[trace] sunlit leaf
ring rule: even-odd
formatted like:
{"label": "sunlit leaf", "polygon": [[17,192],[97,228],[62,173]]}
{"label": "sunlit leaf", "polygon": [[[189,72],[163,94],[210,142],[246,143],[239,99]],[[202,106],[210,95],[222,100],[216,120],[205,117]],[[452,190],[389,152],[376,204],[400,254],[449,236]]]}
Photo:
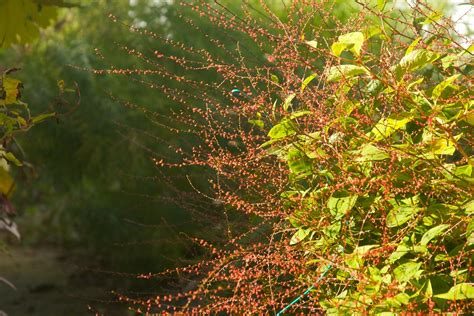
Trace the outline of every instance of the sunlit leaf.
{"label": "sunlit leaf", "polygon": [[416,49],[411,52],[407,55],[402,58],[398,66],[398,72],[399,77],[405,73],[414,71],[420,68],[437,60],[440,56],[439,54],[423,49]]}
{"label": "sunlit leaf", "polygon": [[4,155],[3,154],[4,158],[13,163],[17,166],[22,166],[23,164],[15,157],[13,153],[9,152],[6,152]]}
{"label": "sunlit leaf", "polygon": [[412,217],[418,213],[421,209],[420,207],[408,206],[398,206],[394,208],[388,213],[386,220],[386,223],[388,227],[395,227],[400,226],[404,224],[409,221]]}
{"label": "sunlit leaf", "polygon": [[420,37],[418,37],[410,44],[405,53],[405,56],[409,55],[415,48],[418,44],[421,39],[423,38]]}
{"label": "sunlit leaf", "polygon": [[296,131],[294,125],[291,121],[285,120],[271,128],[268,134],[269,137],[273,139],[278,139],[283,138],[296,134]]}
{"label": "sunlit leaf", "polygon": [[378,148],[375,146],[371,144],[365,144],[359,151],[353,152],[360,157],[358,157],[354,161],[361,162],[376,161],[388,159],[390,157],[388,153],[383,150]]}
{"label": "sunlit leaf", "polygon": [[293,234],[290,240],[290,245],[294,245],[299,243],[305,239],[311,232],[311,230],[310,229],[306,229],[300,228]]}
{"label": "sunlit leaf", "polygon": [[43,4],[38,4],[37,1],[29,0],[4,0],[0,2],[0,47],[7,47],[12,44],[21,43],[27,43],[36,39],[39,35],[39,28],[48,26],[57,16],[57,8],[46,2],[62,4],[60,3],[65,1],[44,0]]}
{"label": "sunlit leaf", "polygon": [[414,116],[408,113],[404,113],[402,114],[392,115],[386,118],[382,118],[375,126],[372,130],[371,133],[376,141],[386,139],[396,131],[405,127],[407,123],[413,120]]}
{"label": "sunlit leaf", "polygon": [[349,211],[353,208],[357,200],[357,195],[335,194],[328,199],[327,206],[331,214],[335,217],[336,220],[341,218]]}
{"label": "sunlit leaf", "polygon": [[449,77],[442,82],[440,83],[433,89],[432,96],[435,101],[440,97],[442,93],[448,86],[452,86],[452,83],[460,76],[459,74],[455,74],[455,75]]}
{"label": "sunlit leaf", "polygon": [[287,111],[289,107],[290,107],[293,100],[296,96],[297,95],[293,93],[293,94],[288,95],[285,100],[283,104],[283,108],[286,112]]}
{"label": "sunlit leaf", "polygon": [[435,297],[448,300],[457,300],[474,299],[474,284],[472,283],[461,283],[454,286],[446,293],[435,295],[433,296]]}
{"label": "sunlit leaf", "polygon": [[301,92],[303,93],[305,89],[312,80],[316,78],[317,75],[316,74],[312,74],[310,75],[304,79],[304,80],[301,86]]}
{"label": "sunlit leaf", "polygon": [[0,92],[4,95],[0,95],[0,105],[7,105],[11,104],[16,103],[20,95],[21,81],[13,78],[8,77],[4,77],[4,79],[0,81]]}
{"label": "sunlit leaf", "polygon": [[407,282],[416,277],[419,272],[422,263],[412,262],[407,262],[395,268],[393,272],[395,277],[399,283],[402,283]]}
{"label": "sunlit leaf", "polygon": [[313,40],[309,41],[304,42],[309,46],[315,49],[317,48],[318,44],[316,40]]}
{"label": "sunlit leaf", "polygon": [[423,25],[427,25],[438,21],[443,17],[443,14],[435,11],[425,19],[422,23]]}
{"label": "sunlit leaf", "polygon": [[378,10],[382,11],[383,10],[384,10],[386,4],[386,0],[377,0],[377,6]]}
{"label": "sunlit leaf", "polygon": [[434,238],[438,236],[444,232],[449,226],[448,224],[442,224],[432,228],[425,233],[424,234],[420,242],[421,245],[426,245]]}
{"label": "sunlit leaf", "polygon": [[13,189],[14,185],[14,181],[12,177],[4,168],[0,168],[0,193],[6,196],[10,195]]}
{"label": "sunlit leaf", "polygon": [[351,32],[338,37],[338,41],[332,44],[331,49],[332,53],[336,56],[340,56],[341,53],[345,50],[349,50],[355,54],[356,56],[360,56],[361,49],[365,39],[363,32]]}
{"label": "sunlit leaf", "polygon": [[365,67],[353,65],[342,65],[338,66],[334,66],[330,68],[328,73],[327,80],[327,81],[332,82],[339,81],[342,79],[348,79],[361,75],[366,75],[371,73],[365,68]]}
{"label": "sunlit leaf", "polygon": [[34,124],[39,123],[49,118],[56,116],[56,113],[52,112],[54,113],[49,113],[41,114],[32,118],[32,121]]}

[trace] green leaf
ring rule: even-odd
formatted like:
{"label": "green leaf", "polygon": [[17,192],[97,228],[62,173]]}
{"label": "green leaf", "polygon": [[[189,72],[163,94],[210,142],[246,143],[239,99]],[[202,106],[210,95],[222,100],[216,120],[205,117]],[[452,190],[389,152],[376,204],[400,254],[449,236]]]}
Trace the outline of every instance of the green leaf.
{"label": "green leaf", "polygon": [[457,176],[462,177],[470,177],[472,176],[473,166],[470,164],[465,164],[467,165],[456,166],[454,170],[454,174]]}
{"label": "green leaf", "polygon": [[32,122],[35,124],[39,123],[49,118],[56,116],[56,113],[54,112],[51,113],[41,114],[32,118]]}
{"label": "green leaf", "polygon": [[386,223],[388,227],[397,227],[402,225],[409,221],[414,215],[418,213],[421,209],[420,207],[408,206],[397,206],[391,210],[388,214],[386,219]]}
{"label": "green leaf", "polygon": [[356,157],[355,161],[360,162],[377,161],[387,159],[390,157],[389,154],[382,150],[371,144],[366,144],[360,150],[353,152],[360,157]]}
{"label": "green leaf", "polygon": [[311,230],[310,229],[306,229],[300,228],[294,233],[290,240],[290,245],[294,245],[299,243],[305,239],[311,232]]}
{"label": "green leaf", "polygon": [[0,105],[7,105],[11,104],[16,103],[20,95],[21,81],[13,78],[8,77],[4,77],[0,82]]}
{"label": "green leaf", "polygon": [[[38,1],[28,0],[2,0],[0,3],[0,47],[7,47],[12,44],[21,43],[27,43],[36,39],[39,35],[39,28],[48,26],[57,15],[57,8],[46,3],[46,0],[43,0],[44,4],[39,4]],[[49,0],[53,5],[55,1],[60,4],[60,0]]]}
{"label": "green leaf", "polygon": [[444,138],[434,138],[431,142],[429,147],[428,148],[428,152],[437,155],[453,155],[456,149],[454,142],[450,139]]}
{"label": "green leaf", "polygon": [[431,298],[433,295],[433,291],[431,283],[432,282],[428,279],[426,283],[426,287],[424,292],[424,296],[427,298]]}
{"label": "green leaf", "polygon": [[393,263],[405,255],[410,252],[411,248],[404,244],[400,244],[394,252],[390,255],[389,259],[388,259],[390,263]]}
{"label": "green leaf", "polygon": [[307,110],[303,110],[301,111],[297,111],[292,113],[289,117],[289,119],[293,119],[301,117],[307,115],[312,114],[312,112]]}
{"label": "green leaf", "polygon": [[423,25],[427,25],[437,21],[441,19],[443,16],[443,14],[435,11],[422,22]]}
{"label": "green leaf", "polygon": [[332,44],[331,48],[332,52],[335,56],[339,56],[343,51],[347,49],[354,53],[354,55],[359,56],[363,44],[365,39],[363,32],[351,32],[338,37],[338,41]]}
{"label": "green leaf", "polygon": [[337,220],[341,218],[349,211],[353,208],[356,203],[358,196],[356,195],[348,195],[339,193],[335,193],[328,199],[327,206],[330,212],[335,218]]}
{"label": "green leaf", "polygon": [[452,86],[452,84],[460,75],[461,74],[456,74],[454,75],[449,77],[442,82],[437,85],[433,90],[432,95],[432,97],[435,101],[438,100],[442,93],[448,86]]}
{"label": "green leaf", "polygon": [[474,200],[472,200],[463,205],[463,207],[465,210],[466,214],[470,215],[473,214],[474,214]]}
{"label": "green leaf", "polygon": [[405,56],[409,55],[414,49],[422,38],[420,37],[418,37],[410,44],[405,53]]}
{"label": "green leaf", "polygon": [[14,181],[12,177],[4,168],[0,168],[0,193],[8,197],[11,193],[13,191],[14,185]]}
{"label": "green leaf", "polygon": [[411,72],[416,70],[424,66],[437,60],[440,56],[439,54],[423,49],[416,49],[411,52],[407,55],[403,57],[399,63],[398,75],[400,76],[407,72]]}
{"label": "green leaf", "polygon": [[377,6],[378,10],[383,11],[385,7],[386,3],[386,0],[377,0]]}
{"label": "green leaf", "polygon": [[278,124],[272,127],[269,132],[268,136],[273,139],[279,139],[296,134],[296,131],[294,125],[291,121],[285,120],[283,120]]}
{"label": "green leaf", "polygon": [[316,78],[317,75],[315,73],[305,78],[301,86],[301,93],[303,93],[305,89],[312,80]]}
{"label": "green leaf", "polygon": [[312,165],[310,159],[306,156],[307,155],[298,149],[291,149],[288,153],[287,157],[288,165],[290,169],[290,171],[296,175],[306,175],[311,174],[312,169]]}
{"label": "green leaf", "polygon": [[318,44],[316,40],[313,40],[309,41],[304,42],[309,46],[315,49],[316,49]]}
{"label": "green leaf", "polygon": [[11,152],[7,152],[3,154],[4,158],[13,163],[17,166],[21,166],[23,165]]}
{"label": "green leaf", "polygon": [[457,300],[474,299],[474,287],[473,283],[461,283],[452,287],[447,293],[440,294],[433,296],[435,297],[448,300]]}
{"label": "green leaf", "polygon": [[468,247],[469,246],[474,244],[474,218],[472,218],[466,229],[467,243]]}
{"label": "green leaf", "polygon": [[378,245],[365,245],[363,246],[359,246],[354,249],[353,253],[346,255],[344,260],[347,265],[351,268],[355,269],[359,269],[363,267],[364,263],[364,255],[369,251],[374,248],[378,247]]}
{"label": "green leaf", "polygon": [[395,268],[393,272],[395,277],[399,283],[403,283],[407,282],[416,277],[419,272],[422,263],[412,262],[411,261],[401,265],[396,268]]}
{"label": "green leaf", "polygon": [[276,74],[271,74],[270,77],[271,81],[277,83],[277,84],[279,83],[279,79],[278,76],[274,75]]}
{"label": "green leaf", "polygon": [[288,109],[291,105],[293,99],[295,98],[296,94],[294,93],[289,95],[288,95],[285,100],[283,106],[283,108],[286,112]]}
{"label": "green leaf", "polygon": [[264,125],[264,121],[257,119],[252,119],[248,121],[249,123],[258,127],[262,129],[263,129],[265,124]]}
{"label": "green leaf", "polygon": [[359,75],[367,74],[371,74],[370,73],[365,67],[353,65],[341,65],[339,66],[334,66],[330,68],[328,73],[327,80],[327,81],[332,82],[340,81],[342,79],[349,79],[355,77]]}
{"label": "green leaf", "polygon": [[427,231],[422,237],[421,242],[420,240],[420,245],[428,245],[429,242],[434,238],[438,236],[444,232],[450,225],[446,224],[443,224],[436,226]]}
{"label": "green leaf", "polygon": [[409,113],[399,113],[401,114],[392,115],[386,118],[382,118],[375,126],[372,130],[371,133],[376,141],[382,140],[389,137],[396,131],[400,129],[405,127],[407,123],[413,120],[413,116]]}

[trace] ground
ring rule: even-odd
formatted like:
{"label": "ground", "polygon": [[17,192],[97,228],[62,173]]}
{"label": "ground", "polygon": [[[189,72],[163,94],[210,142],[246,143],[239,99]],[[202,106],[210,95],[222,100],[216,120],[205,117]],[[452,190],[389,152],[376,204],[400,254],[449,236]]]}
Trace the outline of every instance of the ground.
{"label": "ground", "polygon": [[0,310],[10,316],[36,315],[40,316],[71,315],[95,315],[92,311],[88,310],[88,306],[92,306],[99,311],[106,311],[105,315],[134,315],[127,312],[116,300],[111,293],[113,286],[105,275],[98,275],[85,269],[87,265],[87,257],[76,253],[72,256],[70,251],[61,250],[53,248],[35,248],[16,247],[8,249],[9,253],[0,253],[0,276],[11,282],[16,287],[16,291],[4,283],[0,281]]}

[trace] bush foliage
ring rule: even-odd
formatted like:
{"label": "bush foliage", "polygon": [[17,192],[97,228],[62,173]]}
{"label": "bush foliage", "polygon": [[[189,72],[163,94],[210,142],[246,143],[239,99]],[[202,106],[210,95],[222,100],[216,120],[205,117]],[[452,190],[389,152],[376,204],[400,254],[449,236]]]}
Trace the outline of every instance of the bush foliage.
{"label": "bush foliage", "polygon": [[[199,172],[187,176],[191,187],[211,205],[222,207],[223,216],[216,219],[216,225],[222,225],[223,242],[195,241],[209,253],[202,262],[142,278],[162,277],[174,273],[189,283],[183,291],[146,300],[120,296],[141,312],[163,311],[249,313],[303,312],[308,313],[393,315],[400,312],[471,312],[474,293],[472,270],[474,236],[472,188],[474,104],[472,100],[472,46],[466,46],[461,35],[453,31],[452,22],[426,4],[419,2],[403,10],[388,1],[372,3],[350,2],[358,13],[335,20],[339,6],[333,1],[295,1],[285,7],[285,15],[277,15],[265,3],[244,5],[238,13],[216,2],[184,5],[208,19],[227,36],[237,38],[233,46],[223,45],[221,37],[205,38],[220,49],[220,54],[190,47],[168,38],[161,38],[143,28],[131,27],[132,31],[182,49],[182,54],[167,56],[156,50],[139,52],[130,48],[129,53],[150,65],[149,69],[111,69],[114,74],[151,76],[141,81],[147,87],[159,90],[182,107],[172,111],[160,125],[199,144],[172,148],[173,160],[154,156],[155,165],[164,168],[198,167]],[[193,180],[206,175],[212,190],[197,188]],[[169,87],[159,83],[158,76],[182,83],[181,88]],[[180,66],[183,75],[166,72],[167,63]],[[200,81],[198,73],[214,73],[215,82]]]}

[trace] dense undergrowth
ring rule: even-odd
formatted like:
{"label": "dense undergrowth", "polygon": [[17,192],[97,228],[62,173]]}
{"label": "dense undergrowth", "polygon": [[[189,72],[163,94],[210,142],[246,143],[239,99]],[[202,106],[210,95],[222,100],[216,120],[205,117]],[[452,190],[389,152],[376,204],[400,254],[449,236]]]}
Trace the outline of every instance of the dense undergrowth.
{"label": "dense undergrowth", "polygon": [[[157,50],[122,49],[149,66],[142,68],[94,69],[95,73],[127,76],[149,88],[161,91],[177,104],[166,116],[125,100],[126,106],[147,113],[157,125],[182,136],[183,144],[169,144],[169,152],[152,158],[161,170],[180,168],[188,171],[186,178],[195,194],[176,192],[175,202],[188,208],[197,219],[207,218],[205,205],[191,203],[198,196],[221,209],[224,216],[211,219],[223,228],[224,241],[211,242],[194,239],[208,254],[200,263],[139,277],[161,279],[172,276],[187,282],[186,289],[178,293],[145,299],[119,296],[138,312],[235,313],[259,314],[284,312],[393,315],[400,312],[468,312],[473,310],[474,289],[472,271],[474,237],[472,187],[473,148],[472,49],[453,29],[452,22],[421,1],[403,10],[388,1],[369,4],[357,1],[352,4],[357,12],[345,20],[335,21],[338,6],[331,1],[297,1],[287,4],[285,18],[280,18],[261,0],[259,7],[247,3],[238,14],[217,2],[184,3],[184,10],[192,10],[223,31],[216,37],[201,35],[218,49],[212,52],[187,46],[170,38],[163,38],[141,27],[129,27],[138,36],[147,36],[165,45],[181,49],[179,54],[167,55]],[[214,74],[214,81],[200,80],[198,73]],[[235,38],[234,45],[221,44],[224,37]],[[169,64],[180,66],[181,71],[168,72]],[[183,17],[184,21],[201,31],[190,19]],[[201,183],[207,178],[210,189]],[[169,80],[180,85],[166,85]]]}

